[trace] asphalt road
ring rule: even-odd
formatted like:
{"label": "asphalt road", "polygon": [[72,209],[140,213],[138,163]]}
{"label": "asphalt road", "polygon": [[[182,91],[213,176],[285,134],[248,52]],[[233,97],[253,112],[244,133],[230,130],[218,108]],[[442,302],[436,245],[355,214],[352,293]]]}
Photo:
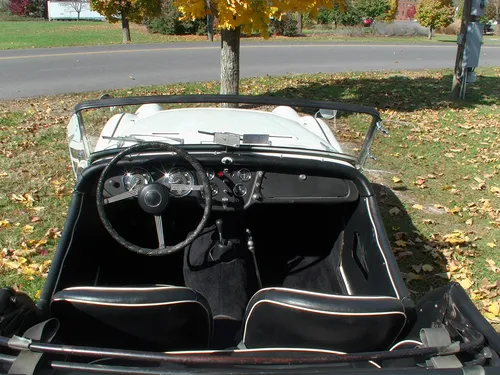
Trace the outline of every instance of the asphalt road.
{"label": "asphalt road", "polygon": [[[128,45],[0,51],[0,100],[43,95],[93,91],[146,85],[215,80],[220,78],[219,53],[219,43],[205,43],[138,45]],[[289,43],[257,42],[247,43],[242,42],[240,62],[241,66],[241,77],[298,73],[336,72],[402,69],[450,68],[454,65],[456,47],[454,43],[438,45],[410,45],[307,43]],[[500,46],[481,46],[480,66],[500,65]]]}

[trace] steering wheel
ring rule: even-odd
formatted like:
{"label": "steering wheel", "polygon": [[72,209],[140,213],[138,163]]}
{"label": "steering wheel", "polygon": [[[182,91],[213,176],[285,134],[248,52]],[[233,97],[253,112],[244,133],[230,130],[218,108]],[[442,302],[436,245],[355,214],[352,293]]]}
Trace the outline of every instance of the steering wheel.
{"label": "steering wheel", "polygon": [[[129,147],[117,154],[107,165],[102,172],[97,185],[96,200],[98,214],[105,228],[114,239],[123,246],[132,251],[140,254],[152,256],[157,256],[170,254],[181,250],[193,242],[195,238],[199,235],[205,226],[209,218],[212,208],[212,195],[208,178],[206,172],[198,161],[185,151],[168,143],[158,142],[143,142]],[[198,179],[202,183],[201,188],[203,192],[204,201],[205,205],[203,215],[196,229],[187,236],[186,239],[172,246],[165,245],[161,213],[168,207],[170,199],[169,192],[171,187],[166,186],[156,181],[144,185],[138,190],[130,190],[106,199],[104,198],[103,193],[105,182],[109,171],[117,165],[120,160],[134,152],[142,151],[147,149],[157,151],[164,151],[173,152],[188,162],[197,171]],[[147,213],[154,215],[159,245],[157,249],[145,248],[132,244],[117,233],[113,228],[105,212],[104,206],[135,196],[140,207]]]}

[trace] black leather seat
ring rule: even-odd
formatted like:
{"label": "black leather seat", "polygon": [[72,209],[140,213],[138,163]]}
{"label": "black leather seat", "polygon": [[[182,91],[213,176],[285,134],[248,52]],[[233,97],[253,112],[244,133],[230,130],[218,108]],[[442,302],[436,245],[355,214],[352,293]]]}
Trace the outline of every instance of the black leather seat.
{"label": "black leather seat", "polygon": [[407,320],[404,308],[400,300],[394,297],[376,296],[352,296],[324,294],[285,288],[267,288],[259,291],[251,299],[247,307],[244,320],[243,344],[248,348],[294,348],[309,348],[326,349],[344,352],[358,352],[382,350],[386,349],[397,339]]}
{"label": "black leather seat", "polygon": [[114,348],[163,351],[176,349],[203,349],[208,347],[212,331],[212,316],[210,306],[202,295],[187,287],[165,286],[154,286],[150,287],[71,287],[58,292],[52,297],[51,308],[52,315],[60,320],[61,326],[57,339],[66,344],[110,347]]}

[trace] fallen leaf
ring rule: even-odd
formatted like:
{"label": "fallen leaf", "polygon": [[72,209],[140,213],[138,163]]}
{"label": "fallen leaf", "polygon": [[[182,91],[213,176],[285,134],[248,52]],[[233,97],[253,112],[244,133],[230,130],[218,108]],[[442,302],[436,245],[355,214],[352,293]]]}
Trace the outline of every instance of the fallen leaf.
{"label": "fallen leaf", "polygon": [[492,313],[495,316],[499,316],[500,310],[500,306],[498,301],[494,301],[488,308],[488,312]]}
{"label": "fallen leaf", "polygon": [[418,210],[422,210],[425,208],[421,205],[419,204],[415,204],[411,207]]}
{"label": "fallen leaf", "polygon": [[10,221],[5,219],[6,220],[0,220],[0,227],[7,228],[9,228],[11,225]]}
{"label": "fallen leaf", "polygon": [[394,216],[398,215],[401,211],[398,207],[394,207],[390,209],[389,212],[390,214]]}
{"label": "fallen leaf", "polygon": [[400,247],[406,247],[407,245],[408,244],[404,241],[402,240],[398,240],[394,242],[396,243],[395,244]]}
{"label": "fallen leaf", "polygon": [[470,279],[466,278],[458,281],[461,286],[465,289],[469,289],[472,285],[472,281]]}
{"label": "fallen leaf", "polygon": [[23,233],[28,234],[33,232],[34,228],[33,226],[29,225],[25,225],[22,229]]}
{"label": "fallen leaf", "polygon": [[473,220],[472,219],[468,219],[467,221],[466,219],[466,224],[470,226],[471,225],[473,225]]}
{"label": "fallen leaf", "polygon": [[401,183],[402,181],[400,178],[396,177],[392,177],[392,181],[395,183]]}
{"label": "fallen leaf", "polygon": [[426,272],[431,272],[435,269],[434,268],[432,265],[428,264],[424,264],[422,267],[423,271]]}
{"label": "fallen leaf", "polygon": [[496,246],[496,244],[492,242],[488,242],[490,243],[487,243],[487,246],[491,248],[495,248]]}
{"label": "fallen leaf", "polygon": [[496,265],[495,261],[491,259],[487,259],[486,262],[488,264],[488,268],[492,271],[496,273],[500,273],[500,268],[497,266]]}

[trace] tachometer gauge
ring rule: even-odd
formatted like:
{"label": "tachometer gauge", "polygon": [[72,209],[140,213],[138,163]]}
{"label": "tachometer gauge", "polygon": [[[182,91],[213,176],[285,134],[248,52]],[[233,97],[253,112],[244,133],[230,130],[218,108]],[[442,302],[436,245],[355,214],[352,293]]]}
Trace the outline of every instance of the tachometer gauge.
{"label": "tachometer gauge", "polygon": [[123,185],[127,191],[137,191],[143,186],[151,182],[152,180],[151,176],[146,170],[140,169],[135,169],[130,172],[126,173],[123,178]]}
{"label": "tachometer gauge", "polygon": [[193,188],[194,184],[194,178],[193,174],[184,168],[173,168],[165,174],[165,175],[159,182],[163,184],[168,187],[170,191],[170,195],[174,197],[179,198],[186,196],[190,194]]}
{"label": "tachometer gauge", "polygon": [[238,175],[241,181],[248,181],[250,180],[252,176],[250,171],[249,170],[244,168],[238,171]]}

